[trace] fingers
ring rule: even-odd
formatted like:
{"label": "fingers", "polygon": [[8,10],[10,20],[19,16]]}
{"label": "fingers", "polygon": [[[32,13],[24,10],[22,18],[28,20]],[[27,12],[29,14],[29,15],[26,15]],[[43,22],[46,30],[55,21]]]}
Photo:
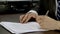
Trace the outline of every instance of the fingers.
{"label": "fingers", "polygon": [[[26,15],[27,15],[25,20],[24,20],[24,23],[27,23],[31,19],[32,15],[31,13],[27,13]],[[27,14],[28,14],[28,15]]]}
{"label": "fingers", "polygon": [[31,18],[35,18],[35,20],[38,15],[34,13],[29,13],[29,14],[25,22],[25,23],[29,21]]}
{"label": "fingers", "polygon": [[38,15],[34,13],[28,13],[24,15],[21,15],[20,18],[20,22],[23,23],[27,23],[31,18],[35,18],[35,20]]}
{"label": "fingers", "polygon": [[20,23],[22,23],[22,18],[23,20],[24,15],[20,15],[19,20]]}
{"label": "fingers", "polygon": [[24,23],[28,17],[29,14],[25,14],[22,20],[22,23]]}
{"label": "fingers", "polygon": [[30,14],[25,21],[24,23],[27,23],[31,18]]}

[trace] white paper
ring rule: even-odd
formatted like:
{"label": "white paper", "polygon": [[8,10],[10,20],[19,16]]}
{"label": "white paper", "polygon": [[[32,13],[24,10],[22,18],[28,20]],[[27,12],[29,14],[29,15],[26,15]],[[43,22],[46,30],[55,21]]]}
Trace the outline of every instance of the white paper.
{"label": "white paper", "polygon": [[43,29],[40,29],[40,25],[39,24],[35,22],[31,22],[23,24],[19,23],[7,22],[1,22],[0,24],[8,30],[13,33],[23,33],[36,31],[47,31]]}

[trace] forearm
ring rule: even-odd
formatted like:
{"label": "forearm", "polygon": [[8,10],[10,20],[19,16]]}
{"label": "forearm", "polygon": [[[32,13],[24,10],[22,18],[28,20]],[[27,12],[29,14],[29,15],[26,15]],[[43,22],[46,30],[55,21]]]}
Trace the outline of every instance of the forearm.
{"label": "forearm", "polygon": [[56,30],[60,30],[60,21],[57,21],[57,24],[56,22],[58,29]]}
{"label": "forearm", "polygon": [[[42,23],[40,23],[41,28],[48,30],[60,30],[60,21],[55,21],[53,22],[54,21],[50,22],[44,23],[46,22]],[[45,24],[45,25],[44,26],[44,24]]]}
{"label": "forearm", "polygon": [[60,30],[60,21],[57,21],[47,16],[38,16],[38,18],[36,19],[39,24],[40,25],[42,29],[51,30]]}

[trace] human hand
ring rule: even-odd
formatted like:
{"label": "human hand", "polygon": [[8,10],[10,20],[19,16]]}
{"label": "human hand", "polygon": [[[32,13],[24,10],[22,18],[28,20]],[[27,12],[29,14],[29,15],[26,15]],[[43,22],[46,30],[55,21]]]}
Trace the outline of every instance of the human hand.
{"label": "human hand", "polygon": [[36,20],[38,22],[42,29],[51,30],[59,29],[58,28],[57,21],[47,16],[38,16]]}
{"label": "human hand", "polygon": [[26,23],[32,18],[34,18],[37,19],[35,18],[39,15],[31,12],[29,13],[27,13],[23,15],[21,15],[19,21],[20,19],[20,23]]}

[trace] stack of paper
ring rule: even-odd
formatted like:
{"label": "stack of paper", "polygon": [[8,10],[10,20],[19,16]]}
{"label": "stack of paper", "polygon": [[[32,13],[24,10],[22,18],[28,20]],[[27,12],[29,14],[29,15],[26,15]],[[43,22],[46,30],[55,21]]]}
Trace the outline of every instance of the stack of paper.
{"label": "stack of paper", "polygon": [[39,24],[35,22],[31,22],[23,24],[19,23],[7,22],[1,22],[0,24],[12,33],[23,33],[36,31],[45,31],[47,30],[40,29],[40,28]]}

